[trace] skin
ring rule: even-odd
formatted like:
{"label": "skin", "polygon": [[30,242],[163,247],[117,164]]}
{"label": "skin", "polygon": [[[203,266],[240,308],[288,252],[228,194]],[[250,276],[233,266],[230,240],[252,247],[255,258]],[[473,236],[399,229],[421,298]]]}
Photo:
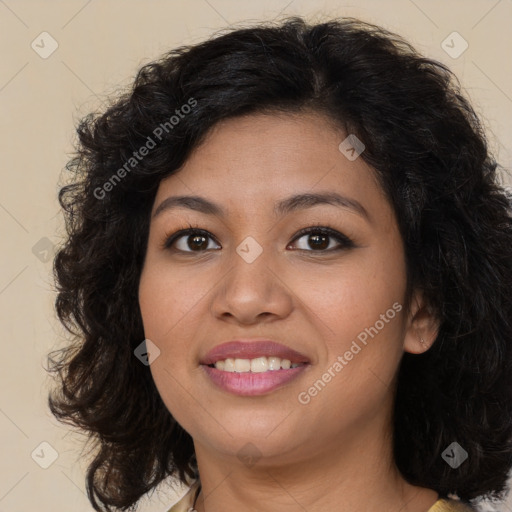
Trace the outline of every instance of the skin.
{"label": "skin", "polygon": [[[391,427],[395,377],[403,352],[419,353],[428,349],[437,335],[438,323],[427,311],[420,292],[416,291],[408,314],[404,306],[307,405],[298,402],[298,393],[306,391],[348,350],[358,334],[374,324],[394,303],[405,304],[406,282],[404,248],[392,208],[374,178],[373,170],[360,158],[350,162],[337,147],[348,135],[317,113],[269,115],[253,114],[218,123],[177,173],[161,181],[152,211],[169,195],[199,195],[215,202],[226,210],[225,218],[182,208],[164,211],[151,220],[146,258],[140,280],[139,299],[145,334],[161,351],[149,368],[166,407],[193,439],[203,489],[196,503],[197,512],[228,510],[311,512],[330,510],[357,512],[380,510],[426,512],[438,498],[436,491],[407,484],[394,465],[391,441]],[[214,386],[198,362],[215,345],[240,338],[272,338],[307,355],[312,363],[307,371],[277,390],[257,397],[236,396]],[[360,202],[369,213],[369,221],[353,210],[331,205],[318,205],[277,218],[273,213],[274,203],[295,193],[334,191]],[[340,244],[330,236],[319,250],[309,234],[296,238],[298,230],[317,225],[330,226],[351,239],[356,247],[332,251]],[[194,239],[186,234],[170,249],[161,248],[167,235],[188,227],[188,223],[210,232],[201,251],[186,244]],[[238,255],[235,249],[250,235],[264,250],[251,264]],[[250,467],[237,454],[250,441],[261,457]]]}

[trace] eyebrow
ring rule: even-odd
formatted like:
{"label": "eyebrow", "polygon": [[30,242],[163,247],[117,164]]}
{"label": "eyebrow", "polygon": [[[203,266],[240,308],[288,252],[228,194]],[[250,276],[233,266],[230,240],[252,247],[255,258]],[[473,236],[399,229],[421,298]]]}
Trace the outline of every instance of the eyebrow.
{"label": "eyebrow", "polygon": [[[334,192],[325,192],[323,193],[306,193],[294,195],[279,201],[274,207],[274,215],[283,216],[299,210],[310,208],[319,205],[332,205],[343,208],[349,209],[363,217],[369,222],[371,222],[370,215],[361,203],[354,199],[346,197]],[[200,196],[171,196],[162,201],[156,209],[153,215],[153,219],[163,212],[178,208],[185,208],[205,214],[225,217],[225,213],[222,207]]]}

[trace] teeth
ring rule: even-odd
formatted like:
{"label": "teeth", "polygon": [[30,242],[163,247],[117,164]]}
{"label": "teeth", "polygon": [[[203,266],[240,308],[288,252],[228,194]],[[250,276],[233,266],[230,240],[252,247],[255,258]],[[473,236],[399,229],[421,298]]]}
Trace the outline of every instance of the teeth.
{"label": "teeth", "polygon": [[251,370],[251,364],[250,360],[244,359],[235,359],[234,362],[234,371],[239,372],[247,372]]}
{"label": "teeth", "polygon": [[[268,370],[268,364],[266,356],[254,359],[250,360],[250,368],[251,372],[257,373],[258,372],[264,372]],[[245,361],[249,361],[247,360],[242,360]]]}
{"label": "teeth", "polygon": [[281,362],[280,358],[276,357],[269,357],[268,360],[268,369],[271,370],[279,370],[281,366]]}
{"label": "teeth", "polygon": [[301,364],[294,363],[292,364],[290,360],[271,356],[273,357],[260,357],[253,359],[238,359],[228,358],[225,360],[216,361],[215,368],[223,371],[244,373],[245,372],[260,373],[272,370],[287,369],[301,366]]}

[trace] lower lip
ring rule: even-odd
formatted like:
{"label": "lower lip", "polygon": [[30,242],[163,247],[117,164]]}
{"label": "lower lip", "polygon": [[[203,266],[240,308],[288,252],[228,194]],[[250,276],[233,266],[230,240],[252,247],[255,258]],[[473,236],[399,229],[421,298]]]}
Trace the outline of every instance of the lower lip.
{"label": "lower lip", "polygon": [[310,366],[310,364],[306,364],[298,367],[288,369],[272,370],[265,372],[258,373],[248,372],[228,372],[204,365],[201,366],[210,378],[217,386],[226,391],[237,395],[246,396],[255,396],[265,394],[274,391],[298,376]]}

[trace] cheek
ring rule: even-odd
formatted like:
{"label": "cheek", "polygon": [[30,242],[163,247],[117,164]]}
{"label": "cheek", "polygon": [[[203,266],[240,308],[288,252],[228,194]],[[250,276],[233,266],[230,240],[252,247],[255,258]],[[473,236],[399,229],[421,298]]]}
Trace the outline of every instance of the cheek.
{"label": "cheek", "polygon": [[322,340],[317,349],[321,355],[321,364],[308,381],[301,396],[311,400],[311,407],[321,411],[326,423],[339,426],[360,425],[361,427],[388,404],[391,383],[398,367],[402,353],[402,295],[403,283],[386,272],[386,268],[382,264],[370,270],[366,267],[352,268],[350,272],[340,273],[338,279],[325,280],[324,286],[318,288],[315,294],[309,294],[309,302],[304,301],[314,311],[317,324],[317,331]]}
{"label": "cheek", "polygon": [[207,292],[209,284],[206,279],[197,277],[197,272],[184,272],[172,267],[168,261],[157,262],[157,258],[148,258],[147,263],[141,275],[139,286],[139,301],[145,336],[156,344],[160,351],[159,357],[150,365],[152,376],[165,404],[171,412],[183,406],[183,401],[187,402],[187,394],[183,394],[183,383],[190,379],[190,373],[200,370],[197,364],[196,351],[197,333],[205,323],[204,306],[208,296]]}
{"label": "cheek", "polygon": [[403,341],[403,301],[406,283],[405,268],[400,254],[377,250],[358,253],[346,261],[346,265],[329,274],[319,274],[310,279],[302,289],[302,300],[314,314],[317,330],[325,345],[325,351],[321,360],[326,363],[315,377],[321,378],[329,370],[337,376],[332,379],[332,396],[357,396],[358,390],[367,389],[369,400],[381,398],[386,389],[382,384],[391,382],[401,358]]}
{"label": "cheek", "polygon": [[187,380],[190,370],[188,358],[192,358],[192,353],[189,349],[189,337],[193,337],[193,333],[183,333],[183,321],[188,325],[198,326],[199,319],[194,317],[194,306],[198,301],[193,282],[185,281],[167,267],[155,264],[149,259],[142,273],[139,285],[139,301],[145,336],[156,344],[160,351],[159,355],[151,364],[149,368],[156,387],[166,407],[181,425],[188,425],[190,421],[190,396],[183,385]]}
{"label": "cheek", "polygon": [[[405,295],[406,278],[400,255],[396,254],[388,258],[381,256],[383,252],[377,251],[354,253],[345,265],[327,272],[323,269],[305,279],[296,280],[295,290],[301,290],[298,294],[301,299],[315,314],[316,318],[324,328],[326,334],[336,335],[345,340],[352,338],[365,328],[371,326],[397,302],[401,304]],[[399,322],[390,321],[384,330],[389,330],[390,324]]]}
{"label": "cheek", "polygon": [[153,264],[150,260],[142,273],[139,286],[139,303],[146,337],[161,340],[162,344],[173,334],[173,330],[185,317],[189,326],[194,313],[194,309],[200,309],[201,299],[205,294],[205,283],[193,278],[187,278],[185,273],[173,269],[167,264]]}

